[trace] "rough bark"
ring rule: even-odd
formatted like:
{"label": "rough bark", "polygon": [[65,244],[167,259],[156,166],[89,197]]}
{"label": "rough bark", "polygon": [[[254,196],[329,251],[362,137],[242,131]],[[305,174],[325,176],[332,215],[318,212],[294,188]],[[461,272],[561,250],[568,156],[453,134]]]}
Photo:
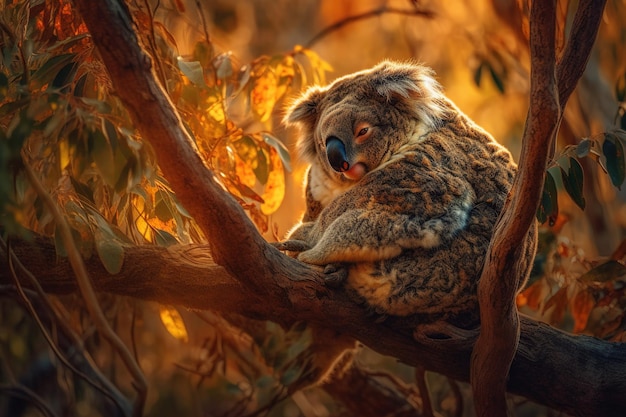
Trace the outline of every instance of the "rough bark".
{"label": "rough bark", "polygon": [[524,261],[526,253],[524,242],[535,220],[535,214],[540,200],[548,158],[553,155],[556,136],[567,101],[583,73],[596,36],[605,2],[601,0],[580,1],[574,18],[572,29],[562,56],[557,66],[556,0],[532,1],[530,15],[530,41],[531,73],[530,104],[523,136],[519,170],[500,218],[496,226],[478,287],[481,324],[480,335],[473,350],[471,364],[471,381],[477,415],[482,416],[506,415],[508,410],[506,399],[506,381],[510,365],[516,351],[519,338],[519,320],[515,299],[520,277],[528,276],[530,265]]}
{"label": "rough bark", "polygon": [[[137,129],[154,149],[161,169],[179,198],[210,240],[208,246],[169,247],[127,247],[122,271],[115,276],[109,275],[95,257],[86,261],[94,286],[100,291],[191,307],[239,314],[257,319],[266,319],[287,325],[302,320],[342,332],[359,340],[376,351],[460,380],[468,380],[473,338],[436,340],[424,337],[416,341],[413,336],[416,323],[400,318],[390,318],[378,324],[341,290],[330,290],[323,285],[322,272],[287,257],[270,246],[258,233],[241,208],[219,185],[200,159],[173,106],[154,75],[152,60],[140,47],[127,11],[122,2],[75,0],[111,78],[116,93],[125,105]],[[626,405],[626,346],[600,341],[589,337],[569,335],[522,317],[519,345],[510,369],[507,390],[548,406],[574,414],[617,415]],[[32,242],[16,241],[13,248],[20,259],[28,259],[27,266],[49,293],[76,291],[72,270],[65,259],[57,259],[52,243],[44,239],[36,239]],[[8,282],[6,263],[0,269],[0,281]]]}
{"label": "rough bark", "polygon": [[[307,283],[294,290],[272,292],[274,284],[268,283],[268,293],[260,294],[231,275],[222,267],[216,264],[208,252],[208,246],[194,245],[165,248],[152,246],[130,246],[126,248],[124,264],[119,274],[110,276],[96,256],[85,261],[95,288],[99,291],[199,309],[207,309],[230,314],[237,313],[257,320],[270,320],[288,326],[299,320],[322,326],[353,337],[374,350],[413,366],[417,365],[461,381],[469,381],[469,364],[474,339],[414,340],[412,336],[415,323],[393,317],[377,324],[361,306],[354,303],[342,290],[324,288],[315,271],[309,271]],[[626,344],[611,343],[586,336],[570,335],[522,316],[520,324],[520,342],[507,380],[507,390],[541,404],[575,415],[621,415],[626,406]],[[27,266],[48,293],[65,293],[77,291],[70,264],[64,258],[57,258],[53,243],[50,239],[37,238],[31,241],[15,240],[11,246],[18,257],[29,262]],[[0,283],[10,283],[4,254],[0,254]],[[280,253],[272,253],[269,262],[280,263],[283,257]]]}

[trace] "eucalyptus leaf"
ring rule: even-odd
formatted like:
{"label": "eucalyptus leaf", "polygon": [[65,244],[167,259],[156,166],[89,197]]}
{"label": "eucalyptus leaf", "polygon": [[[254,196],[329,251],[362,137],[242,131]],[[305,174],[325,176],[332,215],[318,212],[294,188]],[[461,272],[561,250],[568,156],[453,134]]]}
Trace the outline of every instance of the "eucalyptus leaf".
{"label": "eucalyptus leaf", "polygon": [[96,130],[89,133],[92,145],[91,151],[91,155],[102,176],[107,183],[112,186],[116,184],[115,167],[115,160],[113,151],[107,139],[100,130]]}
{"label": "eucalyptus leaf", "polygon": [[626,164],[623,145],[618,137],[612,133],[607,133],[602,147],[603,154],[606,158],[606,167],[613,185],[620,190],[626,175]]}
{"label": "eucalyptus leaf", "polygon": [[545,175],[543,191],[539,207],[536,214],[538,221],[542,224],[549,220],[551,226],[555,220],[558,213],[558,202],[556,184],[555,180],[551,172],[547,171]]}
{"label": "eucalyptus leaf", "polygon": [[49,59],[33,73],[30,79],[30,85],[31,89],[36,90],[50,83],[58,76],[60,71],[67,65],[72,63],[75,57],[74,53],[68,53],[54,56]]}
{"label": "eucalyptus leaf", "polygon": [[614,260],[610,260],[606,262],[598,265],[588,271],[579,278],[581,281],[588,282],[599,282],[614,281],[618,279],[626,278],[626,266],[622,265],[621,263]]}
{"label": "eucalyptus leaf", "polygon": [[572,199],[580,208],[584,210],[586,202],[583,195],[584,177],[582,168],[579,162],[573,158],[569,158],[570,166],[567,173],[561,168],[563,183],[565,189]]}
{"label": "eucalyptus leaf", "polygon": [[177,61],[179,68],[184,75],[194,84],[205,88],[206,84],[204,78],[204,72],[202,67],[199,61],[185,61],[179,58]]}
{"label": "eucalyptus leaf", "polygon": [[114,275],[120,272],[123,265],[124,257],[124,249],[120,242],[116,239],[104,233],[99,229],[97,229],[94,237],[96,249],[98,256],[106,270],[111,274]]}
{"label": "eucalyptus leaf", "polygon": [[286,146],[278,139],[270,134],[266,132],[262,132],[261,134],[265,143],[273,148],[277,151],[284,166],[287,171],[291,173],[291,159],[290,154]]}
{"label": "eucalyptus leaf", "polygon": [[154,229],[155,234],[156,242],[159,246],[167,247],[178,243],[178,240],[173,235],[166,231],[158,229]]}

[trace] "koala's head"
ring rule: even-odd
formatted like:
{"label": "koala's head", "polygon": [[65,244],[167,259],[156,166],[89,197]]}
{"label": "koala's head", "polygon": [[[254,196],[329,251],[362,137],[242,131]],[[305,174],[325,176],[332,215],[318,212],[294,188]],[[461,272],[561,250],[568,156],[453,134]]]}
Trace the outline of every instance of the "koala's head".
{"label": "koala's head", "polygon": [[359,180],[366,174],[392,158],[400,150],[401,146],[438,127],[446,112],[445,99],[429,68],[416,64],[385,61],[371,69],[355,73],[338,79],[326,87],[311,87],[290,107],[285,118],[286,124],[300,124],[302,133],[298,141],[298,149],[302,158],[313,164],[319,164],[331,178],[342,182]]}

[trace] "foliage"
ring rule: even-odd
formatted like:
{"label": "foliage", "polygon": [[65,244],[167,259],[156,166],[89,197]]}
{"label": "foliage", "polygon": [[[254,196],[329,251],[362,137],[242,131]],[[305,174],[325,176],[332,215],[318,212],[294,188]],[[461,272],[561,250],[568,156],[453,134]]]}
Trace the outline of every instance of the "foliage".
{"label": "foliage", "polygon": [[550,225],[554,225],[559,213],[558,209],[557,184],[561,184],[576,205],[584,210],[586,205],[584,195],[584,172],[579,160],[586,157],[593,159],[609,177],[613,185],[621,190],[626,174],[626,156],[623,151],[626,146],[626,132],[619,129],[614,131],[603,134],[601,138],[585,138],[577,145],[571,145],[564,148],[548,170],[547,169],[541,204],[538,210],[537,215],[539,222],[543,224],[548,220]]}
{"label": "foliage", "polygon": [[626,266],[621,262],[626,255],[626,244],[622,244],[608,259],[589,259],[581,248],[567,238],[557,235],[565,220],[562,217],[553,229],[541,229],[540,242],[536,263],[538,269],[532,282],[518,298],[518,306],[524,311],[560,328],[571,332],[588,334],[604,339],[622,342],[626,341]]}
{"label": "foliage", "polygon": [[[69,224],[80,255],[86,259],[97,255],[108,272],[116,275],[124,263],[124,246],[136,244],[172,245],[206,240],[163,178],[149,144],[135,130],[124,107],[117,98],[85,28],[69,1],[20,1],[3,7],[0,12],[0,193],[0,231],[4,237],[29,230],[55,238],[57,257],[68,257],[54,217],[24,175],[24,165],[32,167],[48,192],[60,206]],[[284,200],[286,171],[291,169],[288,149],[271,133],[278,110],[288,96],[309,83],[324,83],[329,66],[311,51],[298,46],[288,53],[260,57],[242,66],[230,53],[219,53],[208,38],[198,42],[189,57],[178,56],[174,37],[143,6],[132,3],[129,9],[148,48],[164,87],[181,115],[202,159],[244,208],[262,232],[267,230],[270,218]],[[306,370],[306,352],[311,336],[302,328],[287,332],[270,324],[253,340],[231,340],[224,349],[221,333],[234,331],[223,323],[213,320],[209,324],[218,333],[208,342],[206,354],[188,370],[184,364],[192,355],[184,357],[180,369],[185,376],[201,375],[198,385],[205,384],[207,397],[222,402],[226,413],[269,407],[286,397],[288,387],[298,381]],[[190,340],[184,318],[175,307],[161,306],[158,315],[165,331],[184,344]],[[35,356],[42,346],[33,351],[25,347],[37,332],[36,324],[20,313],[18,320],[29,331],[13,339],[9,355],[27,359]],[[104,345],[96,336],[86,336],[88,350],[95,354],[105,355]],[[21,310],[9,301],[0,303],[2,322]],[[25,361],[16,369],[22,372],[38,372]],[[12,318],[0,327],[0,333],[12,332]],[[73,383],[78,391],[85,389],[79,373]],[[70,400],[90,403],[90,392]],[[223,368],[206,367],[219,357]],[[70,314],[83,314],[82,302]],[[96,413],[99,400],[87,409]],[[253,347],[257,350],[252,356],[244,351]]]}

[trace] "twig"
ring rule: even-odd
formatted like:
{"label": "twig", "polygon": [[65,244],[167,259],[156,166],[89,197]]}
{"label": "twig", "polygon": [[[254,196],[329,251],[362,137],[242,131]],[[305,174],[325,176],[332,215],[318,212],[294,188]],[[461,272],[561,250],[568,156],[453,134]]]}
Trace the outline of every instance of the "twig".
{"label": "twig", "polygon": [[20,398],[26,400],[42,413],[45,417],[57,417],[57,414],[54,413],[41,397],[27,387],[19,384],[13,386],[4,384],[0,385],[0,392],[5,392],[12,396]]}
{"label": "twig", "polygon": [[305,45],[306,48],[310,48],[319,41],[333,32],[349,24],[362,20],[382,15],[383,14],[395,14],[413,16],[417,16],[431,19],[436,15],[433,11],[413,9],[401,9],[384,6],[373,10],[345,18],[325,28],[310,39]]}
{"label": "twig", "polygon": [[434,417],[434,414],[431,401],[426,379],[426,371],[423,366],[416,366],[415,369],[415,377],[417,386],[419,390],[422,401],[422,412],[425,417]]}
{"label": "twig", "polygon": [[54,201],[38,180],[29,164],[23,159],[24,171],[29,181],[39,196],[52,213],[61,234],[62,241],[67,251],[69,261],[75,274],[78,286],[88,311],[98,330],[108,341],[120,356],[133,379],[133,386],[137,393],[133,414],[137,417],[142,417],[147,391],[147,386],[144,375],[132,355],[122,341],[112,329],[101,309],[91,283],[84,263],[73,239],[71,231],[67,222]]}
{"label": "twig", "polygon": [[[122,402],[122,395],[91,363],[85,356],[85,360],[91,365],[93,371],[106,388],[102,387],[87,375],[70,363],[65,354],[61,352],[41,320],[35,308],[20,283],[15,270],[15,265],[17,265],[21,272],[29,278],[45,306],[53,313],[54,309],[49,303],[37,281],[11,251],[10,246],[0,239],[0,246],[2,250],[6,251],[9,269],[14,280],[15,288],[22,300],[26,308],[32,316],[56,357],[69,369],[116,404],[116,405],[123,414],[127,412]],[[74,338],[74,344],[78,345],[80,341],[74,334],[72,330],[61,320],[59,324],[67,335]]]}

